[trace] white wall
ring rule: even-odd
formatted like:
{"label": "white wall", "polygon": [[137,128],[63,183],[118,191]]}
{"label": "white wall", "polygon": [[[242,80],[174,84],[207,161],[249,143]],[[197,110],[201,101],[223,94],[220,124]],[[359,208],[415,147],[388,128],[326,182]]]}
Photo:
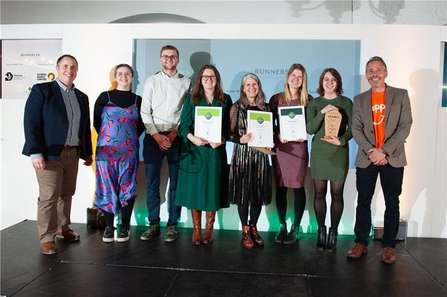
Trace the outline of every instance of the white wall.
{"label": "white wall", "polygon": [[213,0],[211,6],[207,0],[154,0],[138,1],[132,0],[104,1],[67,0],[33,1],[1,0],[0,5],[0,19],[2,24],[47,24],[70,23],[107,23],[116,22],[139,23],[174,22],[221,24],[252,24],[257,23],[280,24],[391,24],[441,25],[447,23],[447,1],[443,0],[316,0],[309,1],[295,0],[219,0]]}
{"label": "white wall", "polygon": [[[56,25],[1,25],[1,39],[36,39],[55,38],[62,39],[63,52],[73,54],[78,60],[80,66],[76,86],[90,96],[91,107],[98,94],[109,86],[109,72],[112,66],[118,63],[132,63],[133,39],[151,38],[182,39],[219,38],[240,39],[348,39],[361,40],[361,57],[359,73],[363,77],[364,65],[368,58],[374,55],[381,55],[388,64],[389,74],[387,81],[390,85],[408,89],[412,103],[414,123],[407,145],[409,164],[406,168],[401,203],[401,218],[409,221],[408,235],[418,237],[438,237],[447,238],[446,219],[446,118],[447,108],[440,108],[441,94],[441,41],[447,41],[446,27],[436,26],[389,25],[337,25],[219,24],[70,24]],[[20,155],[24,141],[22,125],[25,100],[2,98],[0,102],[1,122],[0,126],[1,182],[1,229],[26,219],[36,220],[36,205],[38,189],[34,172],[27,157]],[[77,192],[74,198],[72,213],[72,222],[86,223],[86,208],[91,206],[94,189],[94,176],[91,168],[80,167]],[[345,208],[339,230],[343,234],[353,234],[356,198],[355,181],[355,170],[350,170],[345,188]],[[259,230],[276,230],[278,225],[274,203],[264,209],[258,226]],[[220,212],[218,216],[219,226],[228,229],[239,229],[239,221],[235,206]],[[312,199],[308,197],[306,210],[302,223],[304,231],[315,231]],[[379,190],[373,203],[373,220],[378,226],[383,220],[384,202]],[[144,210],[144,169],[140,167],[140,196],[136,207]],[[191,226],[190,217],[184,208],[181,221],[186,226]],[[144,221],[140,211],[132,220],[133,224]],[[162,221],[167,221],[165,202],[162,207]],[[361,91],[369,88],[366,80],[362,79]]]}

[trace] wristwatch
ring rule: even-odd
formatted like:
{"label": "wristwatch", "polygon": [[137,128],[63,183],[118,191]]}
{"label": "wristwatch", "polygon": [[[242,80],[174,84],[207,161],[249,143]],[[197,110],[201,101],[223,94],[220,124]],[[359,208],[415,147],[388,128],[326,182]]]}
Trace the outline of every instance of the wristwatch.
{"label": "wristwatch", "polygon": [[381,152],[387,156],[388,156],[388,153],[382,148],[381,147]]}

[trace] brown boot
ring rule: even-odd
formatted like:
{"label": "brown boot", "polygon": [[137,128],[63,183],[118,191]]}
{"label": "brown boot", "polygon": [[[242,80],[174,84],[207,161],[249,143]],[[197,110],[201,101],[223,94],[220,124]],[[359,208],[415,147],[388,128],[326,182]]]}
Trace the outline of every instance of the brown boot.
{"label": "brown boot", "polygon": [[211,244],[213,241],[213,228],[215,220],[215,212],[206,212],[206,228],[205,233],[203,239],[203,244]]}
{"label": "brown boot", "polygon": [[200,245],[201,243],[201,219],[202,213],[201,211],[196,209],[192,209],[191,211],[193,222],[193,227],[192,244],[195,245]]}

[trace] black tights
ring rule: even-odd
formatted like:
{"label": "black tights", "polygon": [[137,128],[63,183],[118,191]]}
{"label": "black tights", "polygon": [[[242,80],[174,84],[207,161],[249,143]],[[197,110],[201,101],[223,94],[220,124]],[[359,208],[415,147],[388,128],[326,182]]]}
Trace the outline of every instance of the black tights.
{"label": "black tights", "polygon": [[[293,188],[294,196],[294,225],[299,227],[303,215],[306,203],[306,199],[305,194],[304,187],[300,188]],[[279,218],[280,224],[286,224],[287,197],[287,193],[288,187],[276,187],[276,205]]]}
{"label": "black tights", "polygon": [[[129,227],[130,225],[130,221],[132,213],[135,200],[134,198],[127,200],[128,204],[121,209],[122,214],[121,223],[122,223],[122,227]],[[114,222],[115,214],[109,212],[103,211],[104,218],[107,226],[114,226]]]}
{"label": "black tights", "polygon": [[[250,225],[256,225],[258,221],[262,209],[262,205],[256,206],[251,205],[253,206],[250,206],[250,222],[249,220]],[[248,202],[247,204],[238,206],[238,211],[241,223],[244,226],[248,224],[248,219],[249,207]]]}
{"label": "black tights", "polygon": [[[337,229],[340,221],[344,206],[343,194],[344,184],[339,182],[334,181],[330,181],[331,205],[330,209],[331,221],[331,228]],[[314,207],[317,221],[319,227],[325,226],[325,220],[327,209],[326,202],[327,184],[328,180],[317,180],[313,179],[315,191]]]}

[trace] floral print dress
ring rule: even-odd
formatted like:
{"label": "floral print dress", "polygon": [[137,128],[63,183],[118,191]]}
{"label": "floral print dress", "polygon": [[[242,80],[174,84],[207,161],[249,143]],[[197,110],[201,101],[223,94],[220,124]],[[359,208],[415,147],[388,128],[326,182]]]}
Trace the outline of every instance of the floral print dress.
{"label": "floral print dress", "polygon": [[135,104],[125,108],[118,106],[112,102],[108,93],[109,99],[107,105],[103,108],[101,118],[101,126],[98,136],[95,161],[96,167],[96,183],[95,206],[101,210],[116,214],[120,212],[121,208],[127,205],[128,200],[137,197],[137,180],[136,178],[139,161],[139,137],[137,127],[139,117],[139,113],[135,97]]}

